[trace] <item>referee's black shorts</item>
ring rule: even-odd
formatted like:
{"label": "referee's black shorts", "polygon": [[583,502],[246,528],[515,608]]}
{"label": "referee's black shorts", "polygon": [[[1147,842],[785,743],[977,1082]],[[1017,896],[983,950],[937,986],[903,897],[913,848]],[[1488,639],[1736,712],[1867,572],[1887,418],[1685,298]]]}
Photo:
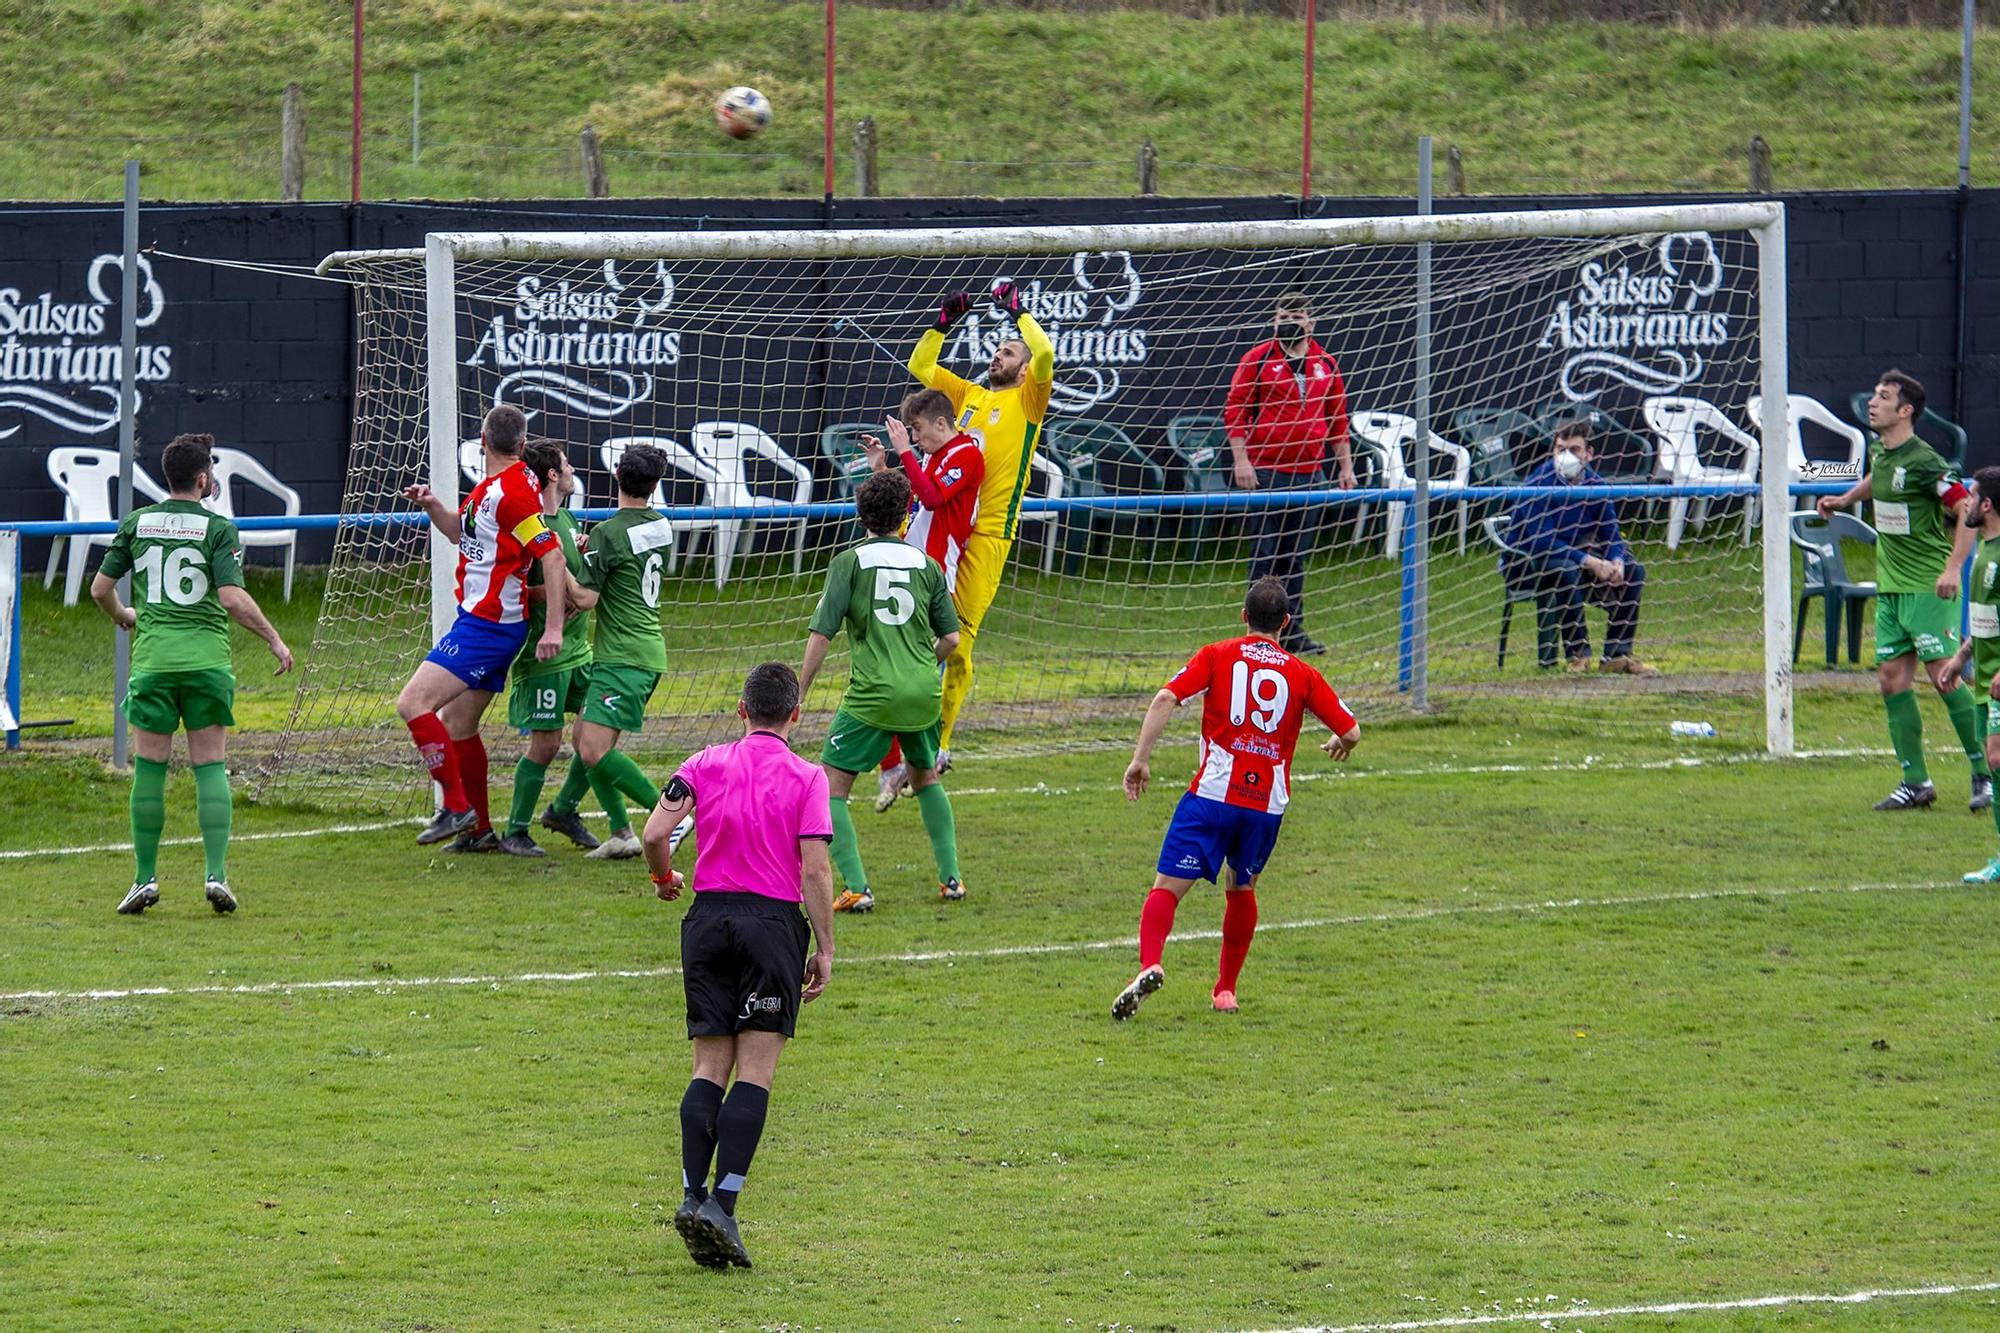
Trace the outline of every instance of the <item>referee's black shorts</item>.
{"label": "referee's black shorts", "polygon": [[798,904],[747,892],[699,891],[681,923],[681,948],[689,1038],[730,1036],[743,1031],[773,1032],[793,1037],[802,1001],[802,989],[811,929]]}

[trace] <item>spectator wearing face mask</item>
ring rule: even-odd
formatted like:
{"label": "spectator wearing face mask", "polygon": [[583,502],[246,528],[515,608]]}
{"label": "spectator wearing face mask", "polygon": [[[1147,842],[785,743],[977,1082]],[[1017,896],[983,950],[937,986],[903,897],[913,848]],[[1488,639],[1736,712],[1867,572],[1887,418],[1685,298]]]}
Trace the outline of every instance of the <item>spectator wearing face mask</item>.
{"label": "spectator wearing face mask", "polygon": [[[1350,451],[1348,410],[1342,374],[1334,358],[1315,339],[1310,297],[1290,291],[1278,297],[1273,312],[1273,337],[1249,349],[1236,367],[1225,401],[1224,423],[1232,453],[1234,485],[1245,490],[1299,490],[1319,487],[1330,447],[1340,489],[1352,489],[1356,482]],[[1303,504],[1252,509],[1246,525],[1254,543],[1248,582],[1268,576],[1279,578],[1286,591],[1290,621],[1278,639],[1282,647],[1296,654],[1322,653],[1325,647],[1306,633],[1303,600],[1305,567],[1315,543],[1317,519],[1325,513]]]}
{"label": "spectator wearing face mask", "polygon": [[1599,672],[1655,677],[1659,670],[1632,656],[1645,575],[1620,533],[1613,502],[1589,495],[1586,488],[1605,484],[1605,479],[1591,468],[1590,431],[1585,423],[1573,420],[1557,428],[1551,457],[1524,478],[1525,488],[1551,487],[1550,492],[1530,496],[1513,511],[1507,531],[1507,543],[1523,554],[1509,558],[1508,580],[1532,578],[1540,618],[1554,617],[1570,673],[1582,672],[1591,666],[1584,612],[1586,602],[1605,608],[1608,619]]}

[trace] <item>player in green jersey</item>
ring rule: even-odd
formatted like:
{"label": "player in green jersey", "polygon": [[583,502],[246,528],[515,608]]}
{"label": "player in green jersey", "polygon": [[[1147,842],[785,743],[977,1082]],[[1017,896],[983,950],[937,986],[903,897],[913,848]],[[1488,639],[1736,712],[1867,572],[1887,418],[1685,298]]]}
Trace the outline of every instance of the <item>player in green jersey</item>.
{"label": "player in green jersey", "polygon": [[[168,499],[125,516],[92,582],[91,598],[117,626],[133,632],[131,672],[124,708],[137,752],[129,804],[136,878],[116,911],[135,916],[160,901],[155,865],[165,820],[165,784],[174,731],[184,728],[196,787],[196,806],[206,862],[206,898],[216,913],[233,912],[239,904],[227,881],[226,859],[233,803],[224,762],[227,727],[233,725],[234,678],[229,623],[232,618],[265,640],[282,676],[294,666],[291,652],[243,585],[240,540],[233,524],[200,504],[215,491],[210,434],[182,434],[165,446],[160,464],[171,491]],[[131,573],[134,606],[122,605],[116,581]]]}
{"label": "player in green jersey", "polygon": [[666,666],[666,652],[658,609],[665,558],[674,538],[669,522],[652,507],[651,499],[668,465],[664,453],[650,446],[640,445],[629,448],[617,464],[618,512],[594,526],[588,537],[579,584],[594,597],[593,661],[574,743],[588,771],[588,781],[610,816],[610,836],[588,855],[595,859],[628,859],[644,854],[621,796],[641,810],[651,810],[659,791],[635,761],[616,748],[622,733],[642,728],[645,709]]}
{"label": "player in green jersey", "polygon": [[[516,766],[509,819],[498,844],[501,851],[523,857],[545,856],[528,831],[550,767],[561,748],[564,717],[581,713],[593,656],[588,635],[569,618],[561,651],[550,661],[539,660],[534,650],[545,626],[546,606],[541,594],[542,570],[538,563],[527,572],[528,640],[510,672],[509,724],[529,735],[528,749]],[[561,443],[536,436],[523,448],[522,459],[541,491],[544,523],[559,538],[570,576],[565,606],[580,615],[595,599],[574,583],[582,567],[582,533],[564,504],[576,493],[578,480]],[[543,826],[563,834],[586,851],[600,846],[577,814],[581,798],[589,788],[587,768],[574,752],[562,787],[542,819]]]}
{"label": "player in green jersey", "polygon": [[846,886],[833,910],[865,913],[874,906],[847,804],[857,773],[872,770],[899,739],[919,810],[937,862],[940,900],[961,900],[966,894],[958,869],[953,813],[937,774],[942,706],[940,667],[959,643],[959,621],[939,562],[899,537],[911,498],[910,482],[901,470],[872,474],[855,491],[857,513],[870,538],[836,557],[828,569],[824,592],[811,621],[801,676],[802,700],[822,667],[834,636],[847,629],[851,647],[850,682],[832,722],[821,761],[828,776],[834,842],[831,854]]}
{"label": "player in green jersey", "polygon": [[[1969,636],[1947,666],[1947,676],[1960,680],[1968,677],[1977,702],[1986,758],[1990,767],[2000,761],[2000,674],[2000,467],[1985,467],[1973,474],[1971,498],[1962,521],[1978,533],[1967,595]],[[1985,867],[1962,876],[1967,884],[2000,884],[2000,854],[1996,854]],[[1996,832],[2000,832],[2000,805],[1993,808]]]}
{"label": "player in green jersey", "polygon": [[1898,786],[1873,808],[1881,812],[1930,807],[1937,799],[1924,759],[1921,715],[1912,689],[1918,660],[1943,699],[1972,770],[1970,809],[1977,811],[1992,806],[1992,783],[1972,692],[1945,672],[1958,647],[1960,574],[1975,532],[1960,522],[1971,500],[1955,468],[1913,433],[1914,423],[1924,412],[1925,392],[1915,378],[1891,369],[1881,375],[1867,406],[1869,422],[1879,437],[1870,445],[1870,472],[1840,496],[1821,497],[1816,504],[1822,517],[1862,500],[1873,500],[1877,534],[1876,658],[1889,733],[1903,773]]}

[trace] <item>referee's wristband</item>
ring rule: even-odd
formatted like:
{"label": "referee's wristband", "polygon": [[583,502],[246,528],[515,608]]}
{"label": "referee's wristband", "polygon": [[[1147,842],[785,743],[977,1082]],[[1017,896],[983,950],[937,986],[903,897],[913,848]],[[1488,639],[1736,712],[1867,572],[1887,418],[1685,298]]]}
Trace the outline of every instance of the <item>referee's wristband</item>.
{"label": "referee's wristband", "polygon": [[657,874],[651,875],[651,882],[658,887],[674,887],[684,882],[683,878],[676,872],[669,870],[665,875]]}

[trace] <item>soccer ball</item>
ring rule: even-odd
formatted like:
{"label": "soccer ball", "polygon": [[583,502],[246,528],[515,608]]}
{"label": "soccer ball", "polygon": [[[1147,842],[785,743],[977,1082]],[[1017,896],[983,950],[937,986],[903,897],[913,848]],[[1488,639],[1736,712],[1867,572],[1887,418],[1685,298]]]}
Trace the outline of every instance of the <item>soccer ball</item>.
{"label": "soccer ball", "polygon": [[769,125],[772,117],[771,104],[762,93],[752,87],[738,86],[725,91],[715,104],[715,115],[719,129],[730,138],[747,139],[759,133]]}

